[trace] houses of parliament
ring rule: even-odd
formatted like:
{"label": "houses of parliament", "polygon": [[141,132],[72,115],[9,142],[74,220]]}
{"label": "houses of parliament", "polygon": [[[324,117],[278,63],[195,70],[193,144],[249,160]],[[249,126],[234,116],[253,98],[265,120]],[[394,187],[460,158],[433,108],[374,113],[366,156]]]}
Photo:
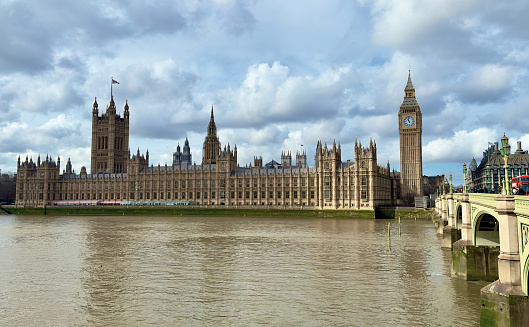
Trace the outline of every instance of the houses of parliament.
{"label": "houses of parliament", "polygon": [[254,163],[248,167],[239,166],[237,160],[237,147],[222,146],[218,138],[213,106],[203,145],[201,164],[193,164],[188,140],[186,140],[182,152],[179,145],[170,165],[151,164],[148,151],[143,154],[138,150],[131,154],[129,147],[129,104],[125,103],[122,117],[118,112],[112,95],[105,112],[100,115],[96,97],[92,110],[91,166],[89,173],[84,166],[79,173],[74,173],[69,158],[61,174],[60,157],[54,160],[50,157],[24,160],[17,159],[16,206],[22,206],[123,204],[130,205],[179,205],[296,208],[370,210],[383,206],[393,206],[399,202],[412,203],[414,197],[423,195],[422,176],[422,115],[409,74],[398,116],[398,128],[400,136],[400,173],[391,171],[389,164],[382,166],[377,163],[377,145],[372,139],[365,146],[355,140],[353,160],[342,160],[341,144],[316,142],[315,167],[308,167],[306,152],[297,152],[293,163],[291,152],[282,152],[280,163],[273,160],[263,165],[263,157],[254,156]]}

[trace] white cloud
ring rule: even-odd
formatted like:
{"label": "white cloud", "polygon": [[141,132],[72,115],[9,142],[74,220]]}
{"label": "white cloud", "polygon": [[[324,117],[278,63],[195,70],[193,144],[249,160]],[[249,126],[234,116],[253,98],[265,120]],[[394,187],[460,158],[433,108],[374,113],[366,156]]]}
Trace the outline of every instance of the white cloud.
{"label": "white cloud", "polygon": [[429,141],[423,148],[423,158],[424,162],[466,162],[470,161],[472,157],[481,158],[483,152],[488,146],[488,142],[491,142],[497,138],[498,132],[493,129],[484,127],[469,131],[463,130],[455,132],[451,138],[440,138]]}
{"label": "white cloud", "polygon": [[512,77],[513,73],[512,69],[509,67],[501,66],[494,64],[487,64],[476,69],[469,78],[469,80],[465,83],[465,87],[471,90],[478,91],[486,93],[492,91],[503,90],[508,87]]}
{"label": "white cloud", "polygon": [[464,14],[472,11],[477,5],[481,5],[479,1],[475,0],[464,1],[452,0],[432,0],[428,1],[416,0],[404,1],[382,0],[376,0],[372,8],[372,14],[374,22],[373,33],[373,39],[376,44],[386,44],[400,46],[404,46],[414,42],[422,42],[437,25],[446,24]]}
{"label": "white cloud", "polygon": [[[168,162],[177,143],[189,135],[194,161],[199,162],[212,103],[222,144],[237,144],[240,162],[249,163],[257,155],[278,160],[281,150],[296,151],[303,143],[311,162],[316,142],[341,141],[345,159],[352,157],[352,143],[357,136],[365,145],[371,136],[376,139],[382,165],[388,158],[393,168],[398,166],[398,134],[396,118],[402,98],[409,65],[423,115],[424,164],[442,162],[448,168],[483,152],[479,135],[493,140],[499,138],[494,131],[505,131],[514,138],[525,134],[529,113],[529,91],[526,48],[529,38],[523,14],[529,12],[528,1],[516,0],[507,2],[439,0],[309,1],[188,0],[175,2],[167,0],[106,3],[94,2],[31,2],[23,1],[0,2],[0,38],[5,46],[0,49],[0,145],[2,153],[61,153],[61,157],[71,155],[74,166],[89,161],[90,117],[93,100],[97,95],[101,114],[110,99],[109,79],[114,76],[121,84],[114,87],[114,99],[120,113],[128,98],[131,112],[130,145],[133,150],[149,148],[153,164]],[[16,162],[3,156],[0,161],[3,170],[12,170]]]}

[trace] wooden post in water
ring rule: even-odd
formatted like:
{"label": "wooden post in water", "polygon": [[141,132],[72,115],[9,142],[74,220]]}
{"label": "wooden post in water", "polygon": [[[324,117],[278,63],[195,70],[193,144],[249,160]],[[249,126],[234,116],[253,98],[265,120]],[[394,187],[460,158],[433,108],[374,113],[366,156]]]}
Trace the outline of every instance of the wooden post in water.
{"label": "wooden post in water", "polygon": [[388,247],[390,254],[391,252],[391,247],[390,232],[390,222],[388,222]]}

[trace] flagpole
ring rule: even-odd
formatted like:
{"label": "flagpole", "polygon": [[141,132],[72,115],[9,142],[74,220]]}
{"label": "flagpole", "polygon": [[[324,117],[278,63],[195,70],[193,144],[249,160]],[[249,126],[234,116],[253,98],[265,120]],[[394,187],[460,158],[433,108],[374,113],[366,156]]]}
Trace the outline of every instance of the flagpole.
{"label": "flagpole", "polygon": [[111,77],[111,99],[113,96],[112,91],[113,77]]}

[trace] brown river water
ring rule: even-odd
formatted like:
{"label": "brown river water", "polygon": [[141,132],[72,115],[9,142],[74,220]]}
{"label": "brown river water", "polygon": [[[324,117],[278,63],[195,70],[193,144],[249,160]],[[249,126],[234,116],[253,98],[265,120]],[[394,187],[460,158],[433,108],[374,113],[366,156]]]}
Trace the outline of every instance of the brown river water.
{"label": "brown river water", "polygon": [[450,277],[451,253],[440,249],[441,241],[432,222],[428,220],[403,220],[399,238],[397,221],[391,221],[391,253],[388,249],[388,220],[372,220],[296,218],[195,217],[15,216],[0,216],[0,326],[384,326],[479,326],[480,302],[480,288],[488,283],[463,281]]}

